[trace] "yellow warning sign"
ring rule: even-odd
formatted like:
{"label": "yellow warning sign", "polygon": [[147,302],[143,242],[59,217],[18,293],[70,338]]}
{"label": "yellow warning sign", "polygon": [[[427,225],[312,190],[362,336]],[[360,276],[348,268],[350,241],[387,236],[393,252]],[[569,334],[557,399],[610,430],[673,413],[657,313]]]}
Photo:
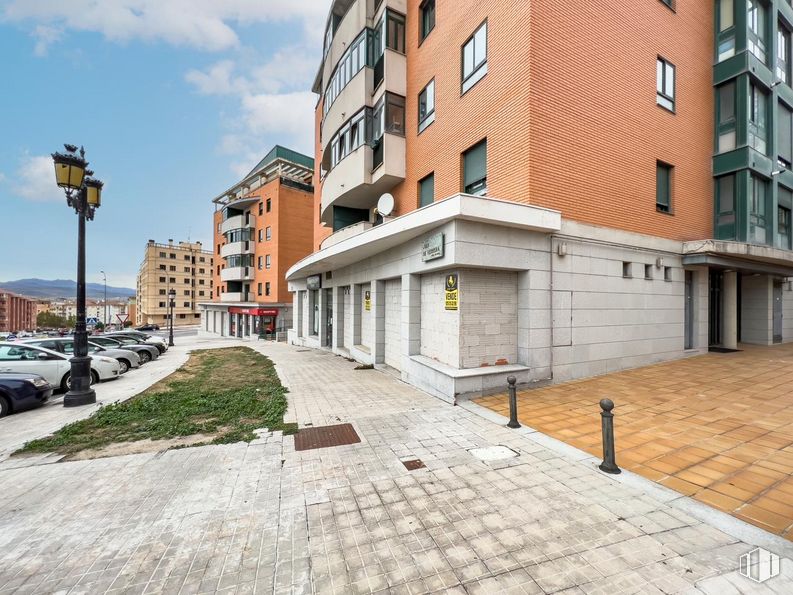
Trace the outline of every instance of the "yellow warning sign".
{"label": "yellow warning sign", "polygon": [[459,296],[458,275],[455,273],[446,276],[445,289],[445,310],[450,311],[457,311],[458,309]]}
{"label": "yellow warning sign", "polygon": [[364,302],[366,312],[371,310],[371,295],[370,291],[365,291]]}

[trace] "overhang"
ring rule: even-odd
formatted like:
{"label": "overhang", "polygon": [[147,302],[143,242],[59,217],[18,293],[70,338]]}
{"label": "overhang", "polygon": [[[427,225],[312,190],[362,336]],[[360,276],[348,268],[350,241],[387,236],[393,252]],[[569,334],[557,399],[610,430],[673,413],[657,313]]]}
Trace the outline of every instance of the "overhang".
{"label": "overhang", "polygon": [[558,232],[561,228],[561,212],[530,205],[486,197],[480,197],[464,194],[457,194],[384,223],[318,251],[299,261],[286,272],[286,280],[293,280],[348,266],[402,244],[452,220],[465,220],[546,233]]}
{"label": "overhang", "polygon": [[683,243],[683,265],[704,265],[716,268],[739,270],[743,272],[764,273],[786,277],[793,277],[793,252],[766,246],[756,245],[740,242],[720,240],[703,240]]}

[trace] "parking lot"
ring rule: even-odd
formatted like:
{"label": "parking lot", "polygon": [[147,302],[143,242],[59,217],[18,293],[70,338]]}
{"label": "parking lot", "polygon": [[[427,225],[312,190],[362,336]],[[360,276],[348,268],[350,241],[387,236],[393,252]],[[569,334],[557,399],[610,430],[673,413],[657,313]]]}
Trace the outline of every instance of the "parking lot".
{"label": "parking lot", "polygon": [[[615,414],[617,461],[620,466],[793,541],[793,344],[768,347],[742,345],[739,353],[707,355],[533,390],[520,391],[518,398],[519,422],[595,455],[602,455],[599,400],[608,396],[616,403]],[[508,416],[506,394],[477,399],[476,403]]]}

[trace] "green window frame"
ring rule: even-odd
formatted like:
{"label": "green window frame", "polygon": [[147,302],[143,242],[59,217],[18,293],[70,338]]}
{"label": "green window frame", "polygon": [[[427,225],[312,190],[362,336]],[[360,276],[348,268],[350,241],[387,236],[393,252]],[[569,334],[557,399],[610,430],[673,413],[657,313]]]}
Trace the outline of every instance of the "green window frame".
{"label": "green window frame", "polygon": [[[778,208],[777,223],[778,221],[777,238],[777,246],[783,249],[790,250],[791,246],[790,242],[791,238],[791,209],[780,205]],[[790,194],[790,191],[784,190],[780,188],[780,190]]]}
{"label": "green window frame", "polygon": [[768,12],[767,6],[760,0],[747,0],[747,23],[748,27],[747,42],[747,49],[759,60],[765,64],[767,61],[767,56]]}
{"label": "green window frame", "polygon": [[463,155],[463,191],[468,194],[479,196],[487,195],[487,139],[484,139],[464,152]]}
{"label": "green window frame", "polygon": [[755,175],[750,175],[749,216],[749,242],[757,244],[767,244],[767,202],[768,186],[767,182]]}
{"label": "green window frame", "polygon": [[419,208],[433,204],[434,200],[434,187],[435,183],[434,176],[434,171],[419,181]]}
{"label": "green window frame", "polygon": [[662,107],[672,112],[675,112],[675,92],[676,70],[674,64],[659,56],[657,58],[657,104]]}
{"label": "green window frame", "polygon": [[789,85],[791,78],[791,35],[790,31],[782,22],[778,22],[777,35],[777,48],[776,79]]}
{"label": "green window frame", "polygon": [[731,174],[716,179],[718,212],[717,219],[717,225],[721,226],[734,224],[736,219],[735,206],[735,174]]}
{"label": "green window frame", "polygon": [[435,79],[433,78],[422,90],[419,94],[418,99],[418,132],[421,132],[435,120]]}
{"label": "green window frame", "polygon": [[777,160],[779,165],[783,168],[789,170],[793,168],[793,112],[784,104],[780,102],[777,105],[777,121],[776,125],[777,137]]}
{"label": "green window frame", "polygon": [[717,143],[716,147],[718,154],[736,149],[736,96],[737,86],[734,80],[719,86],[716,90],[717,128]]}
{"label": "green window frame", "polygon": [[487,74],[487,47],[488,23],[486,19],[464,43],[461,49],[461,69],[462,73],[461,84],[461,90],[462,94],[466,93],[470,89]]}
{"label": "green window frame", "polygon": [[656,177],[656,210],[665,213],[670,213],[672,206],[672,176],[673,166],[657,160]]}
{"label": "green window frame", "polygon": [[420,11],[419,41],[421,44],[435,27],[436,0],[424,0],[420,6]]}
{"label": "green window frame", "polygon": [[761,88],[758,83],[751,80],[748,99],[749,107],[748,144],[757,151],[765,155],[767,152],[767,124],[768,96],[764,89]]}

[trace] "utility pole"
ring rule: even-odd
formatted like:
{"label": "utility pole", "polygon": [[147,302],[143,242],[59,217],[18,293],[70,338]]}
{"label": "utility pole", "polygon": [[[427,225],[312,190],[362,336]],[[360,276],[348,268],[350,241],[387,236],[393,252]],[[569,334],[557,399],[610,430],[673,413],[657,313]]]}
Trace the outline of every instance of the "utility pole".
{"label": "utility pole", "polygon": [[108,322],[108,314],[107,291],[107,279],[105,271],[99,271],[103,274],[104,280],[104,309],[103,324],[106,329]]}

